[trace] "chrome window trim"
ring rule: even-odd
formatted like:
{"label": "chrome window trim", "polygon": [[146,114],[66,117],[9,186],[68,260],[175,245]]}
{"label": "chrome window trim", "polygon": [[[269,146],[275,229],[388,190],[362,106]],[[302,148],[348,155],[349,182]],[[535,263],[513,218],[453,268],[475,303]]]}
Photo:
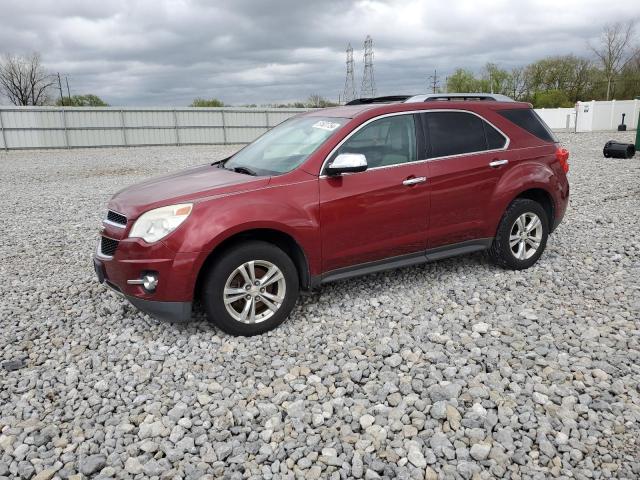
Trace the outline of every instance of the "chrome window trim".
{"label": "chrome window trim", "polygon": [[351,132],[333,148],[325,158],[321,167],[319,174],[319,178],[328,178],[329,176],[322,173],[324,171],[328,161],[337,150],[348,140],[361,129],[374,121],[391,116],[406,115],[419,113],[440,112],[461,112],[473,115],[490,125],[506,139],[506,143],[502,148],[496,149],[491,149],[452,155],[430,158],[403,163],[369,168],[363,172],[359,172],[350,174],[362,174],[371,171],[423,163],[433,161],[437,161],[465,156],[475,155],[493,152],[499,152],[507,150],[510,144],[510,137],[495,125],[484,117],[473,111],[461,109],[419,109],[408,111],[396,112],[380,115],[368,120],[357,127]]}

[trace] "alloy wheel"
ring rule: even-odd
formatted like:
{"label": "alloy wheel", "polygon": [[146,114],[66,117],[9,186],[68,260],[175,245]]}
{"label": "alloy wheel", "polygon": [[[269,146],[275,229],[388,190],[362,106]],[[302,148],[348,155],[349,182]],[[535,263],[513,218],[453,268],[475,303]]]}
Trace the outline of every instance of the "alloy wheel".
{"label": "alloy wheel", "polygon": [[255,260],[244,263],[235,269],[229,276],[225,284],[223,296],[227,312],[236,320],[243,323],[251,324],[263,322],[273,316],[281,306],[284,300],[286,291],[286,283],[282,271],[273,263],[262,260]]}
{"label": "alloy wheel", "polygon": [[511,228],[509,240],[509,246],[514,257],[520,260],[526,260],[532,257],[538,250],[542,241],[543,232],[543,228],[541,220],[535,213],[528,212],[519,216],[515,221]]}

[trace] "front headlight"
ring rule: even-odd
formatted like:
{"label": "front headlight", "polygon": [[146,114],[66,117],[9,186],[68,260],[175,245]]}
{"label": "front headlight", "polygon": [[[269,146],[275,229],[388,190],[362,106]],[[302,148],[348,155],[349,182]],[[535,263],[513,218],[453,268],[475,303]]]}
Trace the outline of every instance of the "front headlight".
{"label": "front headlight", "polygon": [[136,237],[141,238],[150,244],[163,238],[173,231],[187,219],[192,210],[192,204],[179,204],[159,208],[146,212],[137,219],[133,226],[129,235],[130,238]]}

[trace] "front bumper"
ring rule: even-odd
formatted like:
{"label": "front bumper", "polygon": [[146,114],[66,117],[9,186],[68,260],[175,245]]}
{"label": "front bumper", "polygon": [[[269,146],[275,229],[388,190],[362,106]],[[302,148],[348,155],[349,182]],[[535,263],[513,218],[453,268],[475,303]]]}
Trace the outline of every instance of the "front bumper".
{"label": "front bumper", "polygon": [[140,310],[158,319],[173,322],[188,322],[191,318],[192,306],[192,302],[167,302],[146,300],[135,297],[130,297],[126,296],[130,303]]}
{"label": "front bumper", "polygon": [[[195,261],[198,254],[176,254],[160,242],[150,245],[136,239],[120,240],[115,254],[111,257],[101,256],[99,247],[93,259],[94,268],[99,281],[127,299],[137,308],[159,319],[182,322],[190,319],[196,276]],[[159,279],[155,291],[147,292],[142,285],[129,283],[128,281],[138,279],[147,271],[156,272]]]}

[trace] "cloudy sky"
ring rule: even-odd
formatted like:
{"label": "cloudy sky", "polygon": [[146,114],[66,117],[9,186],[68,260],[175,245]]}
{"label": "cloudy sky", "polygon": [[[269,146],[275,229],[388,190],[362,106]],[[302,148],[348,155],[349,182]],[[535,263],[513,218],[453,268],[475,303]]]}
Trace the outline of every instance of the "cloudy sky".
{"label": "cloudy sky", "polygon": [[217,97],[230,104],[285,102],[304,99],[314,92],[336,100],[344,85],[346,44],[353,44],[357,86],[362,76],[362,44],[368,33],[374,40],[374,74],[379,94],[426,92],[427,77],[436,69],[443,78],[459,65],[479,71],[488,60],[506,67],[525,64],[546,55],[572,53],[588,55],[587,41],[596,39],[604,23],[640,17],[640,0],[464,0],[432,1],[254,0],[0,0],[0,53],[39,51],[48,70],[68,75],[72,93],[95,93],[113,105],[181,106],[189,104],[194,97]]}

